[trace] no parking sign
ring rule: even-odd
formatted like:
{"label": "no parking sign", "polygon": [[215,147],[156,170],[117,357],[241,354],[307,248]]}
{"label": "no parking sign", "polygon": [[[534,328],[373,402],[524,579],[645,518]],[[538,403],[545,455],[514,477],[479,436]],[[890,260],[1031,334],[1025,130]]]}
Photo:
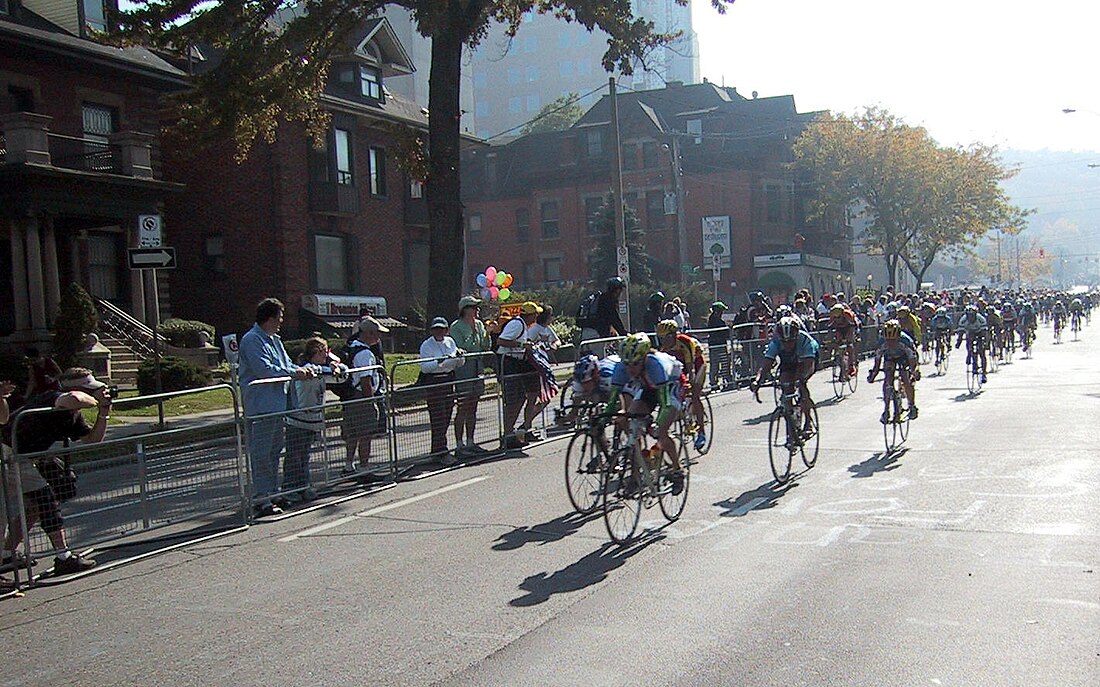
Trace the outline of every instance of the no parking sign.
{"label": "no parking sign", "polygon": [[239,346],[236,334],[229,334],[222,337],[223,346],[226,358],[228,362],[231,366],[237,366],[239,355]]}

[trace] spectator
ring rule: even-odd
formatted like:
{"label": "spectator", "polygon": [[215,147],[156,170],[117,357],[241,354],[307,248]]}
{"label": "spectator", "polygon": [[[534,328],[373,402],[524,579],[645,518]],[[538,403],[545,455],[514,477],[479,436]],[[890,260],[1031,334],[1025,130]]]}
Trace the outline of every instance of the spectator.
{"label": "spectator", "polygon": [[[457,404],[455,413],[454,426],[456,442],[455,457],[460,458],[467,455],[488,453],[476,443],[475,434],[478,404],[485,391],[485,384],[482,378],[486,357],[482,355],[467,356],[464,364],[455,370]],[[491,350],[491,340],[486,326],[478,317],[480,300],[472,296],[465,296],[458,302],[459,318],[452,323],[450,333],[458,349],[471,353],[483,353]]]}
{"label": "spectator", "polygon": [[342,375],[346,370],[329,350],[328,342],[323,337],[315,336],[308,339],[299,366],[311,366],[316,376],[309,379],[295,381],[291,386],[292,406],[301,410],[286,417],[286,456],[284,461],[282,490],[288,492],[285,497],[289,502],[310,501],[316,498],[316,492],[310,485],[310,449],[316,438],[321,435],[325,427],[324,404],[326,381]]}
{"label": "spectator", "polygon": [[[57,441],[78,439],[85,443],[99,443],[105,436],[112,400],[106,384],[95,379],[91,371],[84,368],[68,368],[58,379],[60,390],[41,393],[18,412],[35,408],[53,408],[56,412],[30,414],[16,426],[15,417],[10,417],[7,401],[14,387],[8,382],[0,383],[0,424],[11,422],[3,437],[3,459],[11,465],[13,449],[18,449],[19,455],[14,458],[15,469],[7,472],[8,479],[4,486],[6,500],[11,504],[18,500],[15,473],[17,472],[23,496],[27,531],[36,523],[41,524],[57,554],[53,568],[54,574],[61,575],[83,572],[95,566],[95,561],[72,553],[66,541],[58,496],[32,461],[22,456],[49,450]],[[24,526],[19,514],[9,515],[8,531],[3,544],[2,561],[3,565],[26,564],[16,552],[23,539]],[[82,409],[98,408],[97,419],[90,427],[81,413]]]}
{"label": "spectator", "polygon": [[449,328],[446,318],[436,317],[431,324],[429,337],[420,345],[419,356],[425,361],[420,363],[420,372],[417,384],[426,387],[426,400],[431,432],[431,454],[438,457],[444,465],[453,465],[458,459],[447,451],[447,431],[451,418],[454,388],[451,383],[455,378],[454,371],[464,363],[463,352],[459,350],[453,338],[448,335]]}
{"label": "spectator", "polygon": [[827,317],[831,306],[837,302],[837,298],[831,293],[827,293],[822,296],[820,301],[816,307],[816,311],[818,318]]}
{"label": "spectator", "polygon": [[46,392],[60,390],[59,378],[62,372],[57,363],[50,357],[43,354],[35,347],[27,348],[25,352],[28,362],[28,380],[23,400],[28,400],[34,396]]}
{"label": "spectator", "polygon": [[884,322],[887,316],[887,311],[888,297],[885,293],[880,295],[877,302],[874,307],[874,313],[877,325],[880,325]]}
{"label": "spectator", "polygon": [[[344,477],[368,469],[372,451],[372,437],[384,432],[387,420],[384,405],[378,398],[386,392],[384,375],[377,369],[371,370],[363,368],[380,367],[384,365],[381,348],[381,334],[390,330],[369,314],[358,321],[356,336],[349,341],[348,353],[349,367],[360,370],[350,374],[354,395],[343,404],[343,418],[341,429],[346,448],[345,465],[341,473]],[[368,482],[374,477],[367,475],[362,478]],[[359,458],[358,469],[355,461],[357,453]]]}
{"label": "spectator", "polygon": [[[499,335],[497,352],[502,356],[501,370],[504,401],[504,416],[505,448],[521,448],[528,443],[541,440],[540,436],[531,429],[531,423],[543,407],[539,399],[541,384],[536,367],[529,359],[529,350],[534,344],[529,338],[529,330],[543,309],[535,303],[529,301],[522,305],[520,315],[508,321]],[[519,416],[520,410],[525,408],[523,425],[514,431],[515,424]]]}
{"label": "spectator", "polygon": [[597,301],[597,305],[591,328],[586,327],[582,334],[582,340],[601,338],[613,336],[624,336],[628,333],[619,313],[619,303],[626,287],[625,281],[618,277],[613,277],[607,280],[606,288],[600,295]]}
{"label": "spectator", "polygon": [[[728,308],[722,301],[717,301],[712,304],[707,322],[707,328],[713,330],[708,335],[708,351],[710,359],[710,379],[711,387],[719,389],[733,384],[733,380],[728,343],[730,336],[730,329],[722,317]],[[725,381],[720,384],[720,380]]]}
{"label": "spectator", "polygon": [[690,313],[686,306],[679,297],[674,297],[673,302],[676,312],[673,318],[677,323],[681,332],[686,332],[690,327]]}
{"label": "spectator", "polygon": [[663,319],[662,312],[665,299],[665,294],[661,291],[655,291],[649,296],[643,322],[644,331],[648,333],[655,333],[657,322]]}
{"label": "spectator", "polygon": [[239,377],[245,414],[248,419],[248,444],[253,492],[253,504],[256,514],[261,516],[279,514],[283,509],[272,500],[276,491],[279,459],[285,443],[284,418],[270,415],[288,410],[288,382],[279,382],[252,384],[258,380],[291,377],[300,381],[315,376],[310,368],[300,367],[292,363],[278,334],[283,321],[284,305],[276,298],[266,298],[257,305],[255,325],[241,338],[239,354]]}
{"label": "spectator", "polygon": [[557,349],[560,345],[560,340],[558,336],[549,325],[554,317],[553,307],[547,304],[542,306],[542,311],[536,318],[535,324],[529,328],[528,338],[536,345],[542,346],[546,350]]}

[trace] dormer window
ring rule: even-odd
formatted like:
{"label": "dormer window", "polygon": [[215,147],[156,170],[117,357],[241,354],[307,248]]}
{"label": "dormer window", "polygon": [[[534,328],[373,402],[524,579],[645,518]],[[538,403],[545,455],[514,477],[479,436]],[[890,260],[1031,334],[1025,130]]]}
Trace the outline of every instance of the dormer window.
{"label": "dormer window", "polygon": [[382,89],[380,72],[376,68],[364,65],[359,66],[360,86],[360,91],[362,96],[376,100],[382,100]]}
{"label": "dormer window", "polygon": [[106,10],[104,0],[83,0],[82,4],[84,17],[84,26],[88,29],[95,32],[107,32],[107,27]]}
{"label": "dormer window", "polygon": [[9,0],[0,0],[0,14],[6,14],[4,15],[10,14],[10,9]]}

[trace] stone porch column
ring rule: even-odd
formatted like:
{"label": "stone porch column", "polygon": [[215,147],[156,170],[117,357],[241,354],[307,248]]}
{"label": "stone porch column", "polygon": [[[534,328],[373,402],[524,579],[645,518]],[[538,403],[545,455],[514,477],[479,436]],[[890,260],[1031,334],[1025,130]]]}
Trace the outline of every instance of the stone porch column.
{"label": "stone porch column", "polygon": [[108,136],[109,144],[117,147],[120,158],[121,174],[140,178],[153,179],[153,174],[151,163],[151,144],[156,139],[154,135],[133,131],[123,131]]}
{"label": "stone porch column", "polygon": [[37,215],[24,219],[26,234],[26,260],[28,291],[30,310],[31,328],[37,330],[47,330],[45,291],[42,262],[42,250],[39,227],[39,221]]}
{"label": "stone porch column", "polygon": [[46,115],[24,112],[17,112],[0,116],[0,130],[5,134],[7,162],[51,165],[48,136],[48,128],[52,118]]}
{"label": "stone porch column", "polygon": [[21,220],[9,220],[10,242],[12,265],[11,281],[14,299],[15,315],[15,331],[22,331],[30,329],[30,313],[27,286],[26,259],[24,238],[25,234]]}
{"label": "stone porch column", "polygon": [[46,214],[42,219],[42,243],[46,310],[48,323],[52,324],[58,313],[60,297],[60,284],[56,235],[55,230],[54,217]]}

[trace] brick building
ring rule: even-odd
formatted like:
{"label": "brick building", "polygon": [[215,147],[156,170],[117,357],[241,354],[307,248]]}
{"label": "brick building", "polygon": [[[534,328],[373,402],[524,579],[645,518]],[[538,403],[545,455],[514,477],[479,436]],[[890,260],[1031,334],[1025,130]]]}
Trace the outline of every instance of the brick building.
{"label": "brick building", "polygon": [[[637,212],[656,279],[674,281],[685,268],[697,268],[709,279],[714,254],[720,262],[719,297],[736,300],[746,290],[761,287],[781,299],[804,285],[819,293],[850,282],[850,245],[848,225],[807,220],[806,211],[809,188],[788,169],[792,142],[814,115],[797,112],[792,96],[746,99],[735,90],[704,82],[696,85],[669,84],[666,88],[620,94],[618,102],[625,201]],[[606,278],[590,274],[589,253],[597,241],[615,241],[612,234],[600,234],[591,218],[612,186],[610,104],[606,96],[568,130],[521,137],[503,145],[467,151],[464,161],[464,198],[467,208],[467,255],[470,275],[491,263],[515,273],[519,289]]]}
{"label": "brick building", "polygon": [[152,292],[139,273],[126,269],[126,248],[137,244],[137,215],[156,212],[181,188],[162,180],[159,140],[159,101],[163,94],[187,87],[185,74],[145,49],[105,47],[89,40],[89,29],[105,29],[105,11],[115,6],[110,0],[0,0],[0,274],[12,276],[8,286],[0,289],[0,344],[13,346],[47,342],[63,288],[76,281],[99,301],[100,310],[111,306],[143,320],[151,314]]}
{"label": "brick building", "polygon": [[279,298],[288,306],[283,331],[288,337],[322,328],[322,321],[346,334],[361,309],[368,309],[402,327],[396,319],[426,299],[428,279],[428,214],[422,186],[400,167],[398,134],[406,130],[427,130],[427,114],[420,107],[388,91],[386,81],[413,73],[414,66],[385,18],[368,19],[349,41],[345,54],[335,59],[321,103],[333,116],[323,149],[317,150],[301,124],[282,124],[275,143],[256,142],[242,164],[234,161],[235,148],[229,143],[194,155],[173,154],[166,164],[170,178],[186,185],[187,191],[169,204],[164,221],[181,258],[171,280],[174,315],[211,322],[222,332],[244,331],[252,322],[257,301],[271,295]]}

